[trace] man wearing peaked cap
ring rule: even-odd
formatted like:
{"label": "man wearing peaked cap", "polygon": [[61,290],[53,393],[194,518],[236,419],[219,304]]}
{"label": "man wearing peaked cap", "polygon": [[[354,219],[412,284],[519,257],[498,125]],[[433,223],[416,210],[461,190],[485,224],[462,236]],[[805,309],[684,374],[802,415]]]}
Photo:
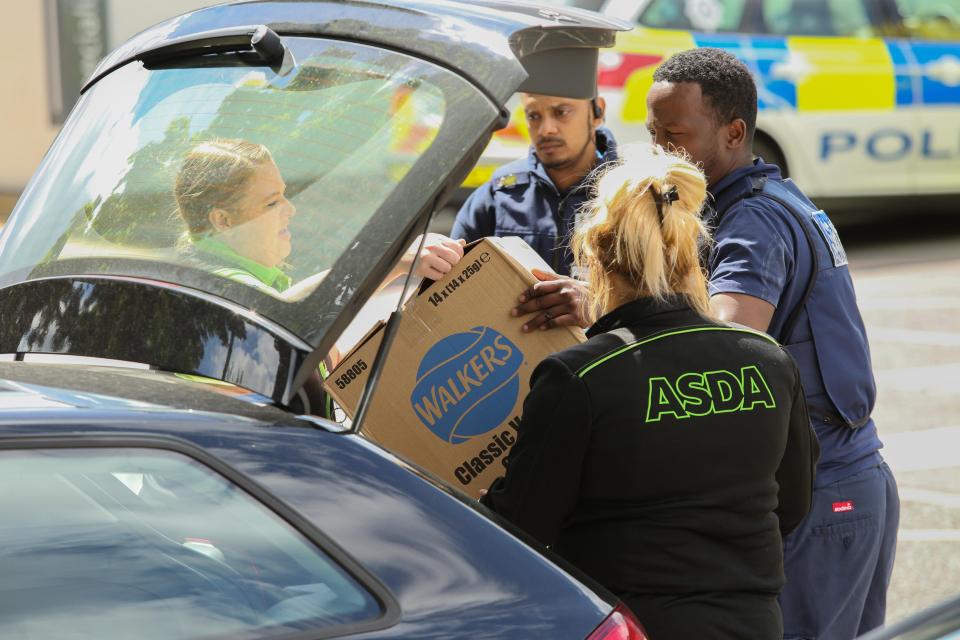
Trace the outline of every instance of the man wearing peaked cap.
{"label": "man wearing peaked cap", "polygon": [[[616,143],[611,132],[604,125],[606,101],[596,93],[599,52],[598,47],[568,42],[548,51],[531,53],[520,58],[529,76],[519,88],[522,107],[532,143],[528,155],[498,169],[489,181],[474,191],[457,214],[452,233],[453,238],[470,241],[485,237],[519,236],[532,246],[554,272],[533,271],[540,281],[521,294],[512,315],[530,316],[523,325],[524,331],[561,326],[586,326],[583,312],[584,284],[571,277],[572,255],[569,246],[578,211],[591,195],[592,175],[600,166],[616,158]],[[619,30],[628,30],[630,25],[624,22]],[[612,40],[599,46],[612,46]]]}
{"label": "man wearing peaked cap", "polygon": [[[610,130],[603,126],[606,104],[603,98],[579,99],[528,93],[522,93],[521,102],[530,134],[531,144],[528,156],[508,164],[496,171],[489,182],[476,189],[457,214],[452,233],[452,237],[469,241],[488,236],[520,236],[538,252],[557,274],[569,277],[572,257],[568,244],[578,211],[591,194],[592,173],[600,166],[616,158],[616,143]],[[581,292],[578,284],[569,278],[540,272],[534,272],[543,280],[522,296],[516,315],[540,311],[524,325],[527,331],[540,327],[582,324],[579,302]]]}

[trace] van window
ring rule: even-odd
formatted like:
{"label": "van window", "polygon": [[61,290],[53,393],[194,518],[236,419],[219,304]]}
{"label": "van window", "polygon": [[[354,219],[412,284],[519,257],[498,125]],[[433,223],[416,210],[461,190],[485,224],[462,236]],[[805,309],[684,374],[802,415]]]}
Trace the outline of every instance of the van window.
{"label": "van window", "polygon": [[904,27],[909,35],[918,38],[933,40],[949,40],[960,41],[960,3],[949,0],[896,0],[897,8],[903,20]]}
{"label": "van window", "polygon": [[681,2],[674,0],[653,0],[643,12],[638,21],[641,25],[656,28],[699,31],[704,32],[730,32],[740,30],[746,0],[685,0]]}
{"label": "van window", "polygon": [[780,35],[863,37],[873,35],[872,17],[862,0],[686,0],[679,2],[672,0],[653,0],[643,12],[639,19],[640,24],[650,27],[712,33],[735,32]]}
{"label": "van window", "polygon": [[782,35],[825,36],[870,36],[873,31],[870,20],[862,0],[763,0],[763,15],[767,33]]}

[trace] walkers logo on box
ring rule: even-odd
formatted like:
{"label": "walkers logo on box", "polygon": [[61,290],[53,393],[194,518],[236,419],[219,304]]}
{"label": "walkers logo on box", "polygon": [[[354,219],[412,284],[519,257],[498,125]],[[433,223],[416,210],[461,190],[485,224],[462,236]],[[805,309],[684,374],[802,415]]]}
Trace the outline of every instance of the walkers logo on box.
{"label": "walkers logo on box", "polygon": [[421,423],[440,439],[451,444],[460,444],[487,433],[509,417],[517,401],[519,392],[519,370],[523,362],[523,354],[508,338],[490,327],[478,326],[466,332],[451,334],[438,342],[426,352],[418,368],[416,382],[411,398],[412,405]]}

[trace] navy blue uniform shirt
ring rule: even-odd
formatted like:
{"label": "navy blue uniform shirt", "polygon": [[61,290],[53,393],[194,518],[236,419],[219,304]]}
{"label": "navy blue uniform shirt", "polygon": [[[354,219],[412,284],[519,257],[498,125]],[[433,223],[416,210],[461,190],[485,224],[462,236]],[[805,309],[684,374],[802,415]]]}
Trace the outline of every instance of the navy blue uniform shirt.
{"label": "navy blue uniform shirt", "polygon": [[[758,178],[775,181],[812,212],[817,209],[791,182],[783,182],[778,167],[756,160],[753,165],[732,172],[710,188],[714,207],[704,215],[715,234],[709,262],[710,294],[728,293],[743,294],[762,299],[776,308],[767,332],[786,346],[799,367],[812,422],[822,447],[817,472],[817,486],[823,486],[878,463],[882,444],[870,415],[875,401],[875,388],[865,331],[855,298],[844,251],[827,216],[817,211],[805,234],[800,222],[783,205],[765,196],[748,197],[755,190]],[[811,275],[813,257],[808,236],[812,238],[820,255],[817,287],[798,316],[790,336],[782,335],[789,316],[801,303]]]}
{"label": "navy blue uniform shirt", "polygon": [[[558,273],[569,276],[572,261],[569,240],[578,212],[591,194],[592,176],[588,176],[562,194],[555,186],[531,146],[528,157],[517,160],[501,167],[492,175],[491,180],[476,189],[458,212],[451,234],[452,238],[473,241],[483,237],[520,236]],[[603,126],[595,131],[599,166],[616,158],[616,144],[611,132]]]}

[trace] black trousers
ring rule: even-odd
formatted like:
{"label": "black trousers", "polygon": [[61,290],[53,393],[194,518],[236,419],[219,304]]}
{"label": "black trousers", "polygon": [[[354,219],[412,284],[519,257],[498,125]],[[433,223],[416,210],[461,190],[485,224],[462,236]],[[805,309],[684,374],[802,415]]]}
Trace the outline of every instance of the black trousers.
{"label": "black trousers", "polygon": [[783,623],[776,595],[753,594],[703,593],[679,595],[640,595],[620,594],[621,599],[636,615],[652,640],[783,640]]}

